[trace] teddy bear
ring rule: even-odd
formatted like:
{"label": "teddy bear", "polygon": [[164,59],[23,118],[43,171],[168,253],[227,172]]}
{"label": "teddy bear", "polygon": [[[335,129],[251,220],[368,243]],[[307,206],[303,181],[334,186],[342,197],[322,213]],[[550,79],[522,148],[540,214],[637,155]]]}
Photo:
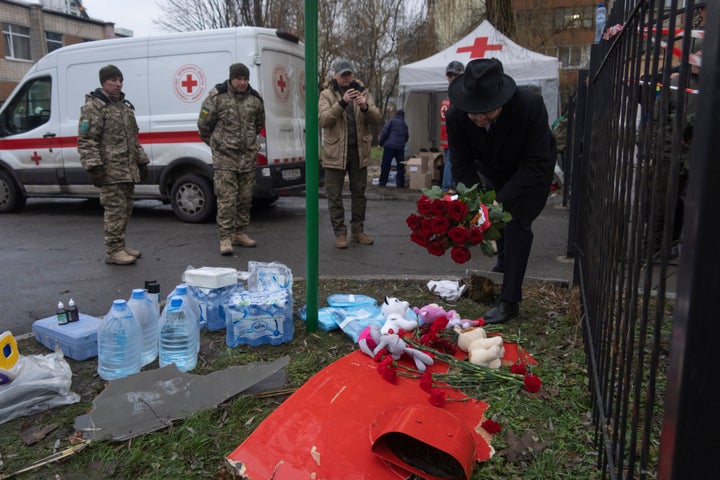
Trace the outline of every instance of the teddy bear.
{"label": "teddy bear", "polygon": [[[401,338],[403,331],[390,328],[386,333],[381,333],[377,326],[373,325],[362,331],[359,345],[362,352],[373,358],[384,349],[388,351],[394,360],[398,360],[405,354],[412,358],[417,368],[420,372],[425,372],[427,366],[435,364],[431,356],[425,353],[411,347]],[[369,348],[371,344],[375,344],[374,348]]]}
{"label": "teddy bear", "polygon": [[470,363],[495,369],[501,367],[501,361],[505,353],[502,335],[487,337],[485,330],[481,327],[466,329],[462,329],[459,325],[455,325],[454,330],[458,335],[457,345],[460,349],[468,353],[468,360]]}
{"label": "teddy bear", "polygon": [[418,325],[418,321],[407,319],[406,315],[409,308],[409,302],[400,300],[394,297],[385,297],[385,298],[381,307],[381,313],[385,318],[385,322],[380,331],[381,334],[386,334],[392,328],[396,333],[400,330],[408,331],[415,329]]}

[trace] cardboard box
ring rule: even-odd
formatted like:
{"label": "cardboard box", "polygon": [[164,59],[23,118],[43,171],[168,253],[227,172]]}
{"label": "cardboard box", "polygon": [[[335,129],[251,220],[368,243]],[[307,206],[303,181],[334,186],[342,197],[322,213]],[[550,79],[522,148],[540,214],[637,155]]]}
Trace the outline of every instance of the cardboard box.
{"label": "cardboard box", "polygon": [[409,176],[410,180],[409,189],[415,189],[432,188],[432,172],[423,173],[411,172]]}
{"label": "cardboard box", "polygon": [[80,313],[78,321],[60,325],[55,315],[35,321],[32,326],[32,330],[37,340],[47,348],[54,351],[56,342],[58,342],[65,356],[78,361],[97,356],[97,332],[101,319]]}
{"label": "cardboard box", "polygon": [[405,162],[406,168],[406,174],[417,173],[426,173],[430,172],[429,162],[429,158],[416,157],[412,157]]}
{"label": "cardboard box", "polygon": [[427,168],[426,172],[432,173],[432,180],[440,181],[442,178],[442,173],[444,165],[444,154],[441,152],[420,152],[420,158],[427,164]]}

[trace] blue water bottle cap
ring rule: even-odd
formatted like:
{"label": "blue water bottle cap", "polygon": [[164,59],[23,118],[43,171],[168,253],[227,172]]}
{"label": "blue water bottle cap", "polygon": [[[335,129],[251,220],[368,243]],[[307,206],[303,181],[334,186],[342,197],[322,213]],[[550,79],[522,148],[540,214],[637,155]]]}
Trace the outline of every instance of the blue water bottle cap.
{"label": "blue water bottle cap", "polygon": [[144,298],[145,294],[145,293],[144,289],[133,289],[132,292],[132,298],[140,299]]}
{"label": "blue water bottle cap", "polygon": [[179,307],[182,305],[182,301],[183,301],[182,297],[176,295],[176,296],[171,297],[170,307]]}
{"label": "blue water bottle cap", "polygon": [[117,299],[113,301],[113,305],[116,306],[123,306],[126,304],[126,300],[122,299]]}
{"label": "blue water bottle cap", "polygon": [[187,285],[185,284],[178,284],[175,289],[177,294],[178,294],[182,295],[187,294]]}
{"label": "blue water bottle cap", "polygon": [[598,6],[598,8],[603,7],[604,7],[604,3],[599,3]]}

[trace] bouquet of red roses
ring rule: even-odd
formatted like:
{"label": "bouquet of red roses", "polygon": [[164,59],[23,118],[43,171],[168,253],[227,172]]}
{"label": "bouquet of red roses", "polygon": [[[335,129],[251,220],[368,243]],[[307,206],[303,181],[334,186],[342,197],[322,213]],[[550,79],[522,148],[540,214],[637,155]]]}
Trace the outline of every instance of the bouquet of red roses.
{"label": "bouquet of red roses", "polygon": [[481,192],[476,184],[469,188],[460,182],[456,187],[457,195],[444,195],[438,186],[422,190],[423,195],[417,202],[417,213],[410,214],[406,221],[412,232],[410,237],[413,242],[425,248],[431,255],[442,256],[450,248],[452,260],[460,264],[467,262],[471,256],[469,247],[479,245],[485,255],[491,256],[495,253],[491,241],[496,240],[500,237],[500,229],[512,219],[510,213],[504,211],[502,205],[495,202],[495,191]]}

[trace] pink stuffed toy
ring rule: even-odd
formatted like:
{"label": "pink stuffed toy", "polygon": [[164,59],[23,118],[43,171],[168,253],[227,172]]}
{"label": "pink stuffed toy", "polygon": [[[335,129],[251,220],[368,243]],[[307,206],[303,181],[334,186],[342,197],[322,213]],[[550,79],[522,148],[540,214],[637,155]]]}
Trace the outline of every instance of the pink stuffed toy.
{"label": "pink stuffed toy", "polygon": [[440,317],[446,317],[450,320],[459,315],[454,310],[446,311],[437,304],[432,303],[420,308],[413,307],[413,311],[417,314],[419,321],[417,322],[421,325],[432,324],[434,320]]}

